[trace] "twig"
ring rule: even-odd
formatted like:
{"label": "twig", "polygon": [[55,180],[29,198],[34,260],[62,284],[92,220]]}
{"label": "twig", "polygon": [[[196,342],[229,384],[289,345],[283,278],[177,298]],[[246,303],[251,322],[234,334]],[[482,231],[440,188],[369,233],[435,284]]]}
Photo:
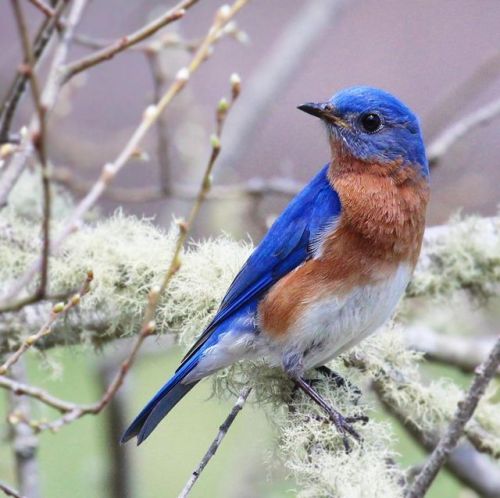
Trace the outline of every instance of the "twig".
{"label": "twig", "polygon": [[89,271],[83,284],[79,292],[75,294],[68,300],[66,304],[60,303],[57,304],[53,307],[47,320],[36,334],[30,336],[25,339],[15,353],[12,354],[0,367],[0,375],[5,375],[9,369],[13,365],[19,360],[19,358],[39,340],[52,332],[52,326],[58,318],[66,313],[72,308],[79,304],[82,297],[89,292],[91,283],[93,279],[93,273]]}
{"label": "twig", "polygon": [[343,7],[350,2],[343,0],[311,0],[300,3],[300,8],[293,16],[291,21],[285,26],[276,42],[246,85],[247,90],[245,97],[240,104],[238,112],[232,116],[231,126],[228,130],[225,150],[217,174],[222,175],[227,169],[238,163],[238,159],[245,153],[246,148],[252,141],[252,137],[262,123],[262,115],[267,115],[275,97],[279,94],[292,78],[295,72],[303,67],[303,61],[311,52],[314,45],[325,31],[333,29]]}
{"label": "twig", "polygon": [[[214,185],[207,195],[207,200],[218,201],[237,200],[245,197],[264,196],[274,195],[288,197],[293,197],[301,190],[303,184],[292,179],[276,177],[267,179],[256,177],[244,182],[227,185]],[[123,203],[136,203],[149,202],[169,198],[185,200],[191,200],[196,197],[197,191],[193,185],[183,184],[172,184],[169,188],[167,193],[155,187],[136,188],[120,187],[109,187],[103,194],[104,198]],[[87,192],[93,183],[75,177],[69,169],[60,167],[53,170],[52,179],[77,194],[83,194]]]}
{"label": "twig", "polygon": [[65,67],[63,81],[67,81],[77,74],[104,61],[111,59],[117,54],[138,43],[149,37],[168,24],[183,17],[188,9],[198,2],[198,0],[183,0],[177,5],[158,18],[132,34],[124,36],[108,46],[88,56],[69,64]]}
{"label": "twig", "polygon": [[478,368],[471,386],[464,400],[459,403],[454,416],[445,433],[425,464],[423,468],[407,491],[406,498],[421,498],[426,494],[431,484],[450,453],[455,448],[464,432],[465,426],[473,414],[490,381],[494,376],[500,362],[500,336],[489,356]]}
{"label": "twig", "polygon": [[[41,494],[39,474],[39,468],[37,459],[38,439],[31,427],[21,421],[31,418],[31,413],[30,398],[18,397],[14,393],[10,393],[9,399],[10,403],[10,414],[8,418],[10,425],[11,444],[14,457],[17,483],[20,493],[31,498],[40,498]],[[13,375],[22,381],[26,381],[26,370],[24,362],[19,362],[13,370]]]}
{"label": "twig", "polygon": [[496,99],[463,118],[458,121],[443,131],[427,148],[429,164],[434,168],[456,142],[472,131],[481,126],[486,124],[495,118],[500,115],[500,99]]}
{"label": "twig", "polygon": [[[60,86],[60,69],[64,63],[73,34],[74,30],[80,19],[88,0],[75,0],[70,11],[65,24],[66,28],[63,33],[60,42],[56,48],[47,79],[41,98],[42,104],[47,113],[54,106]],[[31,156],[33,149],[31,137],[37,134],[37,120],[33,118],[24,137],[20,145],[19,150],[12,158],[6,172],[0,180],[0,208],[5,206],[7,197],[14,186],[25,167],[28,160]],[[17,105],[17,101],[15,97],[20,98],[20,94],[14,93],[13,100],[6,101],[7,111],[13,113]],[[7,116],[2,124],[9,123],[13,116]],[[62,7],[67,0],[60,0]],[[2,111],[6,110],[4,105]]]}
{"label": "twig", "polygon": [[429,137],[434,137],[438,131],[450,123],[457,114],[462,111],[465,103],[469,103],[497,79],[500,74],[500,50],[481,62],[479,66],[462,82],[455,88],[436,106],[431,111],[428,116],[424,119],[426,132]]}
{"label": "twig", "polygon": [[26,498],[16,490],[10,486],[2,482],[0,482],[0,491],[1,491],[7,496],[15,498]]}
{"label": "twig", "polygon": [[[130,445],[119,445],[117,442],[127,427],[127,390],[121,389],[113,397],[105,416],[105,420],[99,424],[104,425],[105,439],[105,445],[108,457],[108,463],[106,472],[107,498],[132,498],[134,491],[134,472]],[[110,383],[119,364],[121,354],[114,352],[111,357],[104,357],[99,361],[98,368],[99,383],[104,390]]]}
{"label": "twig", "polygon": [[[481,362],[485,360],[492,348],[495,342],[495,338],[487,336],[473,337],[462,337],[455,334],[442,334],[424,326],[412,326],[405,329],[405,337],[410,348],[425,353],[427,359],[437,362],[456,367],[465,372],[473,372]],[[497,369],[496,376],[500,375],[500,369]]]}
{"label": "twig", "polygon": [[46,147],[46,114],[47,108],[41,103],[40,86],[35,70],[35,65],[36,61],[33,53],[25,20],[20,4],[20,0],[11,0],[19,33],[22,43],[26,65],[25,70],[28,74],[34,104],[38,118],[37,128],[32,137],[33,145],[38,155],[41,168],[41,173],[43,197],[43,218],[42,225],[43,239],[40,276],[40,283],[36,295],[42,297],[45,295],[47,281],[49,261],[50,239],[51,201],[51,191],[48,170]]}
{"label": "twig", "polygon": [[[224,100],[219,103],[216,114],[216,134],[212,138],[212,151],[205,170],[198,194],[186,222],[179,222],[179,231],[171,261],[162,281],[161,285],[150,290],[140,332],[136,339],[129,355],[122,363],[117,373],[100,400],[93,405],[85,406],[71,404],[55,399],[46,393],[23,386],[17,386],[17,393],[27,394],[54,407],[65,414],[61,417],[51,422],[33,424],[38,431],[47,430],[56,431],[62,427],[88,414],[97,415],[108,405],[122,385],[126,376],[136,357],[146,337],[154,333],[156,326],[154,319],[156,308],[161,296],[173,277],[180,267],[180,253],[200,209],[206,194],[210,188],[210,179],[213,168],[220,151],[220,136],[228,113],[240,93],[240,83],[239,78],[233,75],[231,79],[232,95],[231,103]],[[7,378],[0,376],[0,387],[4,387],[12,390],[12,384]]]}
{"label": "twig", "polygon": [[190,493],[194,485],[206,466],[217,451],[223,440],[227,434],[229,429],[239,413],[242,409],[251,391],[252,387],[245,387],[240,393],[238,398],[231,411],[220,427],[218,433],[197,467],[193,472],[190,478],[177,498],[186,498]]}
{"label": "twig", "polygon": [[[188,66],[179,71],[175,79],[156,106],[149,106],[145,111],[141,122],[114,162],[104,165],[100,177],[87,194],[76,207],[53,242],[51,248],[52,252],[56,252],[69,235],[77,229],[83,216],[95,203],[99,199],[110,183],[127,162],[153,124],[178,93],[183,89],[190,77],[206,59],[210,54],[210,50],[214,42],[218,40],[221,32],[226,25],[249,0],[236,0],[232,7],[224,6],[219,9],[214,22],[205,38]],[[8,305],[20,293],[23,288],[30,283],[41,267],[42,261],[38,258],[8,291],[4,297],[4,305]]]}
{"label": "twig", "polygon": [[[18,71],[0,107],[0,143],[10,140],[10,126],[21,97],[23,95],[28,78],[27,72]],[[54,9],[54,15],[50,18],[45,19],[35,37],[33,44],[33,54],[36,61],[40,59],[45,50],[63,11],[68,2],[67,0],[59,0]],[[0,208],[4,202],[0,200]]]}
{"label": "twig", "polygon": [[[490,458],[485,455],[478,454],[472,445],[466,441],[453,450],[446,464],[447,469],[461,482],[486,498],[497,498],[500,494],[500,473],[496,464],[492,462]],[[409,413],[405,412],[384,390],[379,379],[374,379],[372,383],[373,390],[388,413],[396,419],[407,432],[424,450],[431,452],[439,440],[440,433],[424,431],[421,426],[413,421]],[[412,473],[416,475],[421,470],[421,466]],[[412,474],[407,474],[409,480]]]}
{"label": "twig", "polygon": [[29,0],[30,3],[34,6],[46,16],[49,17],[53,17],[55,14],[55,10],[51,7],[41,0]]}
{"label": "twig", "polygon": [[[168,130],[166,118],[166,114],[162,113],[158,119],[156,125],[157,144],[156,151],[156,155],[159,166],[159,175],[160,191],[165,194],[168,193],[172,183],[169,157],[168,134]],[[154,90],[153,95],[153,102],[158,102],[163,94],[163,90],[166,80],[166,76],[163,70],[160,58],[160,53],[157,49],[146,52],[146,57],[149,64],[152,77]]]}

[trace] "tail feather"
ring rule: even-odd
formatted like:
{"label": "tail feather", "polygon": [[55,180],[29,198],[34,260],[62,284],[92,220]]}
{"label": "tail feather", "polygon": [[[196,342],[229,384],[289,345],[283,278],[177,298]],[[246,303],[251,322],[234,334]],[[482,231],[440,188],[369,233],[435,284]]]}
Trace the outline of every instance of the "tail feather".
{"label": "tail feather", "polygon": [[148,403],[130,425],[124,433],[120,441],[122,444],[137,436],[137,445],[141,444],[151,433],[159,423],[178,402],[196,385],[197,381],[188,384],[184,384],[180,381],[198,364],[197,358],[193,358],[180,368],[172,377],[158,392]]}

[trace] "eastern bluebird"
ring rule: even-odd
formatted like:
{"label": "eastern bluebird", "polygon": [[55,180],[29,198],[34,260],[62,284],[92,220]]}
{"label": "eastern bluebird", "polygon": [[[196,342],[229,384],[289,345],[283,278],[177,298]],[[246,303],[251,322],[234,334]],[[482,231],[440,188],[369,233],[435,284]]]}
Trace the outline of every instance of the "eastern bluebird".
{"label": "eastern bluebird", "polygon": [[262,358],[271,366],[280,366],[294,382],[323,408],[345,439],[346,432],[359,439],[349,421],[325,402],[303,375],[307,370],[321,366],[367,337],[389,318],[406,288],[418,258],[424,231],[426,206],[429,198],[429,170],[418,119],[407,106],[386,91],[362,86],[344,89],[325,103],[309,103],[299,106],[300,110],[320,118],[326,127],[332,158],[289,204],[248,259],[232,283],[214,318],[189,351],[174,374],[149,402],[123,434],[122,443],[137,435],[138,445],[146,439],[162,419],[200,379],[243,358]]}

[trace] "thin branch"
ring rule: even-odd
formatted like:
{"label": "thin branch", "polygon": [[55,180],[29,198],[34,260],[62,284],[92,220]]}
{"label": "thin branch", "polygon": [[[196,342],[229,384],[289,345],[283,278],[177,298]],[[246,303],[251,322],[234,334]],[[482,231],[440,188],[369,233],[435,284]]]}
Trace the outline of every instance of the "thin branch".
{"label": "thin branch", "polygon": [[36,61],[32,49],[27,27],[20,3],[20,0],[11,0],[19,33],[22,43],[26,65],[25,70],[28,74],[34,104],[38,118],[37,128],[32,137],[33,145],[38,155],[41,168],[41,173],[43,197],[43,213],[42,230],[43,234],[42,261],[40,275],[40,282],[36,295],[43,297],[45,294],[47,283],[49,261],[50,239],[51,199],[51,191],[48,170],[46,147],[46,107],[41,103],[40,86],[35,70],[35,65]]}
{"label": "thin branch", "polygon": [[68,300],[66,304],[60,303],[57,304],[53,307],[47,320],[36,334],[31,335],[24,340],[19,347],[0,367],[0,375],[5,375],[8,371],[19,359],[22,355],[42,338],[47,336],[52,332],[52,328],[57,319],[61,316],[66,314],[69,310],[79,304],[82,297],[89,292],[91,283],[93,279],[93,273],[89,271],[83,284],[79,292],[75,294]]}
{"label": "thin branch", "polygon": [[68,64],[64,70],[64,83],[77,74],[87,69],[112,58],[117,54],[138,43],[151,36],[165,26],[183,17],[188,9],[198,2],[198,0],[183,0],[177,5],[150,23],[140,29],[129,35],[122,37],[108,46],[98,51],[72,63]]}
{"label": "thin branch", "polygon": [[[156,155],[159,166],[159,175],[160,191],[165,194],[169,192],[172,182],[169,157],[168,131],[166,114],[162,113],[158,119],[156,125],[157,144],[156,149]],[[153,83],[153,102],[159,101],[164,90],[163,89],[166,82],[166,76],[161,63],[159,50],[152,50],[145,53],[151,72]]]}
{"label": "thin branch", "polygon": [[[432,361],[456,367],[465,372],[474,372],[478,365],[486,359],[495,342],[495,337],[484,336],[476,337],[464,337],[453,334],[447,334],[439,333],[425,326],[412,326],[405,329],[405,337],[410,348],[425,353],[426,358]],[[497,369],[496,375],[500,376],[500,369]]]}
{"label": "thin branch", "polygon": [[[232,7],[224,6],[219,9],[214,22],[201,45],[188,66],[180,70],[173,82],[156,106],[149,106],[145,111],[141,122],[114,162],[104,165],[100,177],[92,188],[76,207],[53,242],[51,249],[55,253],[70,234],[74,232],[78,227],[84,214],[93,206],[107,188],[109,184],[125,165],[151,127],[157,120],[166,107],[170,104],[176,95],[183,89],[190,77],[208,57],[212,46],[219,38],[225,26],[249,0],[236,0]],[[39,257],[6,293],[3,304],[7,305],[30,283],[41,268],[42,261]]]}
{"label": "thin branch", "polygon": [[56,14],[54,9],[48,5],[42,0],[29,0],[30,3],[47,17],[54,17]]}
{"label": "thin branch", "polygon": [[[10,424],[11,444],[14,456],[17,483],[20,493],[31,498],[40,498],[41,495],[38,460],[37,462],[38,439],[34,432],[33,428],[28,424],[22,422],[31,418],[31,413],[30,398],[18,397],[14,393],[10,393],[9,399],[10,403],[10,414],[8,418]],[[13,368],[13,375],[18,379],[22,381],[26,381],[26,368],[24,362],[20,362]]]}
{"label": "thin branch", "polygon": [[218,433],[197,467],[193,472],[190,478],[177,498],[186,498],[190,493],[194,485],[200,476],[204,469],[211,459],[214,456],[237,416],[242,409],[251,391],[252,387],[245,387],[240,393],[238,398],[231,411],[220,427]]}
{"label": "thin branch", "polygon": [[489,383],[495,374],[500,362],[500,336],[489,356],[478,368],[471,386],[464,400],[459,403],[454,416],[445,433],[425,464],[423,468],[407,491],[406,498],[421,498],[425,495],[440,469],[443,465],[451,452],[457,445],[464,432],[465,426],[472,416]]}
{"label": "thin branch", "polygon": [[428,158],[430,166],[435,168],[442,159],[451,148],[454,145],[465,136],[479,127],[488,123],[500,115],[500,99],[496,99],[480,108],[456,122],[443,131],[427,148]]}
{"label": "thin branch", "polygon": [[[245,197],[266,196],[274,195],[288,197],[293,197],[303,188],[303,184],[290,178],[278,177],[267,179],[256,177],[244,182],[227,185],[214,185],[207,195],[207,200],[218,201],[238,200]],[[191,200],[195,198],[197,193],[195,186],[187,184],[175,184],[170,186],[167,193],[155,187],[134,188],[124,187],[109,187],[103,194],[103,198],[122,203],[135,203],[150,202],[168,198],[173,198],[183,200]],[[81,178],[76,178],[70,169],[61,167],[54,169],[52,179],[76,194],[85,194],[93,184]]]}
{"label": "thin branch", "polygon": [[[60,86],[60,70],[65,61],[74,30],[80,20],[88,0],[75,0],[73,3],[65,24],[66,28],[62,34],[61,39],[54,53],[44,90],[41,97],[42,105],[46,110],[47,114],[55,104]],[[38,126],[36,116],[31,121],[21,141],[18,152],[13,156],[5,172],[0,179],[0,208],[4,207],[8,196],[25,167],[34,150],[31,136],[32,137],[38,134]],[[14,97],[14,104],[11,104],[12,100],[6,102],[7,107],[3,107],[2,112],[7,108],[7,111],[13,111],[18,104]],[[9,124],[12,117],[6,119]],[[59,0],[65,5],[66,0]],[[13,93],[15,97],[19,93]]]}
{"label": "thin branch", "polygon": [[0,387],[12,392],[17,395],[21,395],[28,396],[41,402],[46,405],[55,409],[62,413],[72,412],[78,408],[77,404],[59,399],[44,390],[9,378],[5,376],[0,376]]}
{"label": "thin branch", "polygon": [[[0,108],[0,143],[10,140],[10,131],[11,123],[18,105],[23,94],[28,80],[28,74],[22,71],[18,71],[8,91]],[[50,18],[46,18],[42,24],[35,37],[33,44],[33,55],[36,62],[41,58],[58,23],[64,9],[68,3],[68,0],[59,0],[54,9],[54,15]],[[3,204],[1,193],[0,195],[0,208]]]}
{"label": "thin branch", "polygon": [[2,482],[0,482],[0,491],[2,491],[6,496],[16,498],[26,498],[16,490],[10,486]]}
{"label": "thin branch", "polygon": [[[463,442],[451,453],[446,465],[447,469],[461,482],[486,498],[497,498],[500,494],[500,473],[497,466],[488,456],[479,454],[469,442]],[[434,449],[439,440],[440,434],[436,432],[424,431],[420,425],[413,421],[409,413],[404,411],[385,391],[379,379],[373,379],[372,384],[373,391],[389,415],[395,418],[419,446],[430,453]],[[418,469],[415,473],[417,473],[422,469]],[[406,476],[410,480],[410,474]]]}
{"label": "thin branch", "polygon": [[[154,319],[157,306],[161,296],[180,267],[180,254],[189,233],[198,214],[206,194],[210,188],[210,180],[212,171],[221,148],[220,138],[227,115],[238,96],[240,91],[240,83],[239,78],[233,76],[231,80],[232,96],[231,102],[222,99],[217,108],[216,117],[216,134],[211,138],[212,150],[200,186],[199,191],[187,220],[178,222],[179,231],[171,261],[160,286],[150,290],[140,332],[136,339],[129,355],[122,363],[117,373],[100,400],[93,405],[85,406],[71,404],[55,399],[47,393],[39,390],[34,390],[28,386],[16,386],[18,393],[32,396],[64,413],[62,417],[51,422],[32,424],[38,431],[47,430],[57,431],[62,427],[88,414],[97,415],[108,405],[122,385],[128,372],[136,358],[139,351],[145,339],[155,331],[156,327]],[[0,376],[0,386],[12,390],[12,382],[7,378]]]}
{"label": "thin branch", "polygon": [[279,37],[267,55],[255,70],[253,75],[246,85],[247,91],[244,98],[240,104],[238,112],[232,116],[231,126],[227,134],[227,144],[218,170],[220,175],[228,169],[233,168],[245,151],[252,138],[263,122],[262,117],[268,114],[274,98],[286,87],[293,78],[294,74],[303,67],[303,62],[311,53],[315,44],[326,30],[332,30],[340,16],[342,9],[349,3],[344,0],[310,0],[306,2],[300,2],[300,7],[294,14],[290,22],[282,29]]}
{"label": "thin branch", "polygon": [[426,132],[429,137],[434,137],[438,131],[450,123],[457,114],[463,110],[464,103],[469,103],[495,81],[500,75],[500,51],[498,51],[487,58],[462,82],[455,88],[436,106],[431,111],[424,121]]}

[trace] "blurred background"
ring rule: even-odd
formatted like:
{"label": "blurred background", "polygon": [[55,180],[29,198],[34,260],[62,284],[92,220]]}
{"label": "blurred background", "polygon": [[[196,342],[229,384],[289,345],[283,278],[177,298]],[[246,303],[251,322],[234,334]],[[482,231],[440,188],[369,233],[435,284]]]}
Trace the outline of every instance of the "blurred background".
{"label": "blurred background", "polygon": [[[500,95],[500,3],[496,0],[426,0],[403,2],[396,0],[284,0],[269,2],[253,0],[240,12],[232,35],[220,41],[209,61],[201,67],[109,189],[97,208],[103,216],[120,209],[127,213],[155,218],[155,223],[168,228],[173,215],[185,215],[193,202],[181,193],[198,186],[208,156],[216,106],[221,97],[230,95],[229,76],[236,71],[242,78],[242,94],[228,118],[222,141],[223,150],[214,173],[215,197],[206,203],[192,233],[193,239],[226,233],[258,242],[268,224],[290,199],[289,193],[308,180],[328,159],[328,149],[320,123],[295,108],[303,102],[324,100],[343,87],[362,83],[383,88],[397,95],[420,115],[427,144],[431,144],[445,129]],[[139,122],[145,107],[154,102],[191,55],[189,49],[205,35],[220,1],[202,0],[181,21],[155,35],[156,50],[151,50],[151,40],[74,78],[63,90],[50,121],[49,144],[56,179],[78,198],[97,179],[103,165],[115,157]],[[130,497],[175,497],[210,442],[231,405],[207,399],[211,387],[205,383],[180,404],[151,440],[139,448],[127,448],[131,475],[113,476],[113,461],[122,450],[112,443],[107,426],[112,413],[96,418],[87,417],[63,429],[59,435],[43,433],[40,439],[40,461],[44,497],[112,496],[110,481],[127,479]],[[248,406],[193,491],[192,497],[271,497],[294,496],[294,484],[271,464],[273,436],[262,413]],[[454,145],[433,169],[429,224],[441,224],[457,211],[496,215],[500,190],[498,122],[494,122],[471,133]],[[30,363],[30,377],[64,398],[86,403],[98,398],[108,367],[117,364],[110,346],[99,359],[78,348],[51,352],[47,359]],[[163,12],[173,2],[150,0],[131,2],[112,0],[90,3],[77,30],[78,36],[70,51],[70,61],[136,29]],[[165,343],[165,353],[146,351],[128,379],[124,403],[127,422],[176,366],[182,351]],[[23,57],[9,2],[0,2],[0,101],[4,96]],[[429,497],[464,497],[473,495],[445,472],[437,480]],[[401,430],[397,447],[404,465],[417,462],[423,455]],[[13,481],[11,455],[5,443],[0,449],[0,479]],[[24,99],[12,125],[13,132],[28,122],[32,109],[29,98]],[[26,1],[25,11],[33,34],[43,16]],[[449,369],[439,370],[466,386],[468,377]],[[247,191],[233,196],[234,189]]]}

